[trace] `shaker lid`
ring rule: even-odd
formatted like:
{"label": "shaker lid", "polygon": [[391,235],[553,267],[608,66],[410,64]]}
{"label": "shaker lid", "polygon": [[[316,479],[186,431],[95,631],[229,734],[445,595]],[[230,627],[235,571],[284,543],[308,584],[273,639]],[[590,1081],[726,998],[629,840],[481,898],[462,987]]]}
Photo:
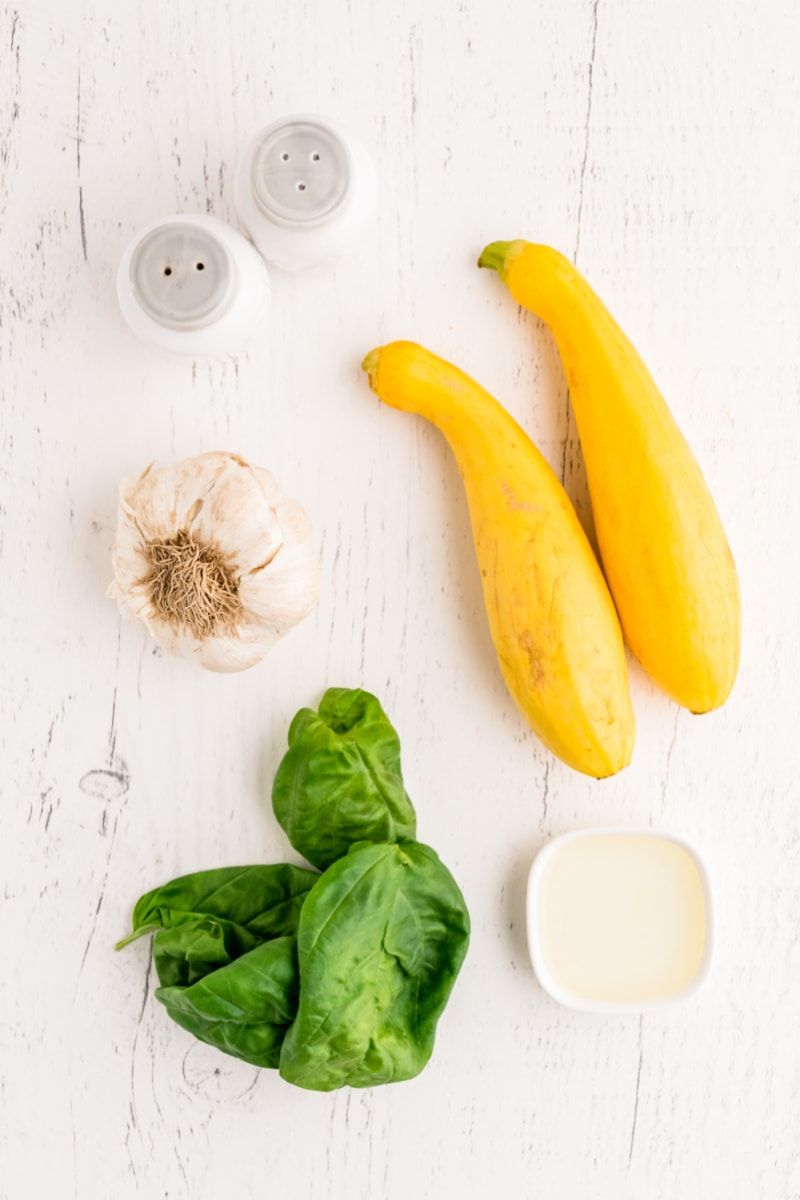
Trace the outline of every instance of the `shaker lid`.
{"label": "shaker lid", "polygon": [[335,130],[324,122],[305,117],[291,118],[269,128],[252,158],[251,177],[254,198],[264,214],[273,221],[285,225],[309,227],[326,221],[342,206],[351,188],[353,165],[348,147]]}
{"label": "shaker lid", "polygon": [[158,227],[145,235],[133,250],[129,270],[130,288],[143,311],[160,324],[176,330],[202,329],[218,320],[230,305],[235,291],[236,277],[235,265],[224,245],[211,232],[196,225],[178,220]]}

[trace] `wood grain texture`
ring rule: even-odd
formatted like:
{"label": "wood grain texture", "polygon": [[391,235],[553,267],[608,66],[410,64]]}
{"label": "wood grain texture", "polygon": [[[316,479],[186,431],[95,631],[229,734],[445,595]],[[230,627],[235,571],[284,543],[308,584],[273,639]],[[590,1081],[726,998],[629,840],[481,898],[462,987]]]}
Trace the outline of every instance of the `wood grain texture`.
{"label": "wood grain texture", "polygon": [[[384,6],[361,0],[304,3],[4,0],[0,4],[0,575],[4,636],[1,741],[0,1197],[4,1200],[292,1196],[336,1200],[495,1197],[800,1198],[800,829],[797,715],[800,378],[800,94],[798,6],[788,0],[577,0]],[[363,353],[385,340],[409,336],[457,362],[500,398],[533,435],[589,519],[579,446],[553,341],[474,260],[486,241],[519,236],[550,242],[575,257],[644,355],[708,476],[740,567],[746,623],[741,675],[727,707],[701,719],[677,709],[631,666],[639,739],[631,768],[600,784],[573,774],[542,750],[506,695],[490,644],[458,473],[433,429],[377,404],[358,369]],[[420,829],[462,883],[475,925],[470,953],[424,1075],[397,1088],[310,1095],[193,1042],[157,1005],[146,944],[114,954],[138,894],[177,872],[292,854],[269,811],[269,787],[291,716],[330,685],[362,685],[379,694],[399,730]],[[234,222],[230,181],[238,153],[261,124],[297,110],[345,118],[373,149],[383,189],[378,223],[336,272],[302,280],[273,273],[271,326],[236,363],[164,360],[134,342],[115,305],[113,274],[127,239],[147,221],[174,211],[209,212]],[[313,516],[325,572],[321,606],[259,668],[223,679],[165,657],[105,599],[119,476],[208,449],[237,449],[267,466]],[[666,1015],[603,1018],[561,1010],[537,986],[525,953],[523,894],[530,859],[548,836],[593,823],[652,824],[691,836],[710,856],[719,912],[717,967],[701,996]]]}

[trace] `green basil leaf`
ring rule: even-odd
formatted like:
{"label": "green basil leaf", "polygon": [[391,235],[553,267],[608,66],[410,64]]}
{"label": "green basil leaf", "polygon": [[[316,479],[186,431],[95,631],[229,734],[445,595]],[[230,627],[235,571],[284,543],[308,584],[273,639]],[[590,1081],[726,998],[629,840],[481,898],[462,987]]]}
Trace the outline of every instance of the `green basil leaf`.
{"label": "green basil leaf", "polygon": [[118,944],[118,949],[140,936],[154,932],[154,960],[160,983],[164,986],[188,986],[209,973],[236,960],[270,939],[296,934],[301,907],[311,887],[319,877],[315,872],[288,864],[215,869],[182,876],[145,894],[136,904],[133,915],[133,933]]}
{"label": "green basil leaf", "polygon": [[156,931],[153,943],[153,955],[159,982],[163,987],[178,986],[189,986],[206,975],[233,961],[236,956],[227,949],[223,930],[220,923],[203,916],[198,916],[179,925]]}
{"label": "green basil leaf", "polygon": [[289,729],[289,748],[280,764],[273,783],[272,798],[274,813],[294,848],[310,862],[323,870],[346,853],[353,843],[365,840],[377,843],[396,842],[416,837],[416,815],[403,783],[400,762],[400,742],[379,701],[367,691],[336,688],[325,692],[317,713],[307,708],[298,711]]}
{"label": "green basil leaf", "polygon": [[304,1088],[327,1091],[343,1086],[364,1087],[412,1078],[422,1070],[432,1053],[437,1022],[446,1004],[467,950],[470,927],[465,901],[453,877],[429,847],[412,841],[397,845],[359,844],[320,877],[303,905],[298,932],[300,998],[297,1015],[285,1039],[279,1060],[282,1078]]}
{"label": "green basil leaf", "polygon": [[184,914],[203,914],[223,919],[234,925],[245,928],[259,936],[261,940],[292,931],[296,926],[296,914],[302,903],[302,898],[316,880],[316,874],[306,869],[287,864],[222,868],[194,873],[177,878],[143,895],[134,908],[133,929],[156,922],[166,928],[181,921]]}
{"label": "green basil leaf", "polygon": [[228,965],[219,968],[188,987],[170,986],[157,989],[155,994],[174,1021],[202,1041],[228,1054],[260,1067],[273,1068],[278,1067],[281,1045],[297,1009],[298,977],[296,938],[278,937],[262,944]]}

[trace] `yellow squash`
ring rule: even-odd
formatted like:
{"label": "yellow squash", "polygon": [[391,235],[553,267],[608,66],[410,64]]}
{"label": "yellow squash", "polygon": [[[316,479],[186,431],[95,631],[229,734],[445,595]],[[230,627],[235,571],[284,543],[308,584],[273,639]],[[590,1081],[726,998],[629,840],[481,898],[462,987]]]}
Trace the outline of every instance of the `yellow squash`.
{"label": "yellow squash", "polygon": [[545,321],[554,333],[565,369],[584,458],[603,567],[630,649],[655,681],[677,702],[697,713],[717,708],[728,698],[738,670],[741,620],[739,587],[735,566],[715,504],[695,459],[641,358],[597,295],[567,259],[551,247],[520,241],[491,243],[482,254],[478,265],[496,269],[517,301]]}
{"label": "yellow squash", "polygon": [[467,375],[414,343],[395,342],[369,353],[363,364],[371,386],[385,404],[426,417],[443,433],[454,453],[466,489],[487,614],[502,673],[513,698],[542,742],[572,768],[595,777],[611,776],[629,763],[634,743],[634,727],[622,634],[615,609],[596,559],[564,489],[533,443],[501,405]]}

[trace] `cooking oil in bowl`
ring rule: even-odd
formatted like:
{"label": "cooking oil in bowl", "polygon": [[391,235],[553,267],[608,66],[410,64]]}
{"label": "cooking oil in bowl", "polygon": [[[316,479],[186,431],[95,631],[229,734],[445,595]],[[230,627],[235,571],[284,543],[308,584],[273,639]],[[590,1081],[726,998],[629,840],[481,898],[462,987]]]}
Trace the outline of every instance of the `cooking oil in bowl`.
{"label": "cooking oil in bowl", "polygon": [[694,992],[708,973],[712,943],[711,893],[708,876],[699,854],[682,839],[649,831],[601,829],[566,835],[553,841],[536,857],[530,876],[528,894],[528,938],[534,968],[544,988],[559,1001],[573,1007],[596,1010],[638,1010],[659,1007]]}

